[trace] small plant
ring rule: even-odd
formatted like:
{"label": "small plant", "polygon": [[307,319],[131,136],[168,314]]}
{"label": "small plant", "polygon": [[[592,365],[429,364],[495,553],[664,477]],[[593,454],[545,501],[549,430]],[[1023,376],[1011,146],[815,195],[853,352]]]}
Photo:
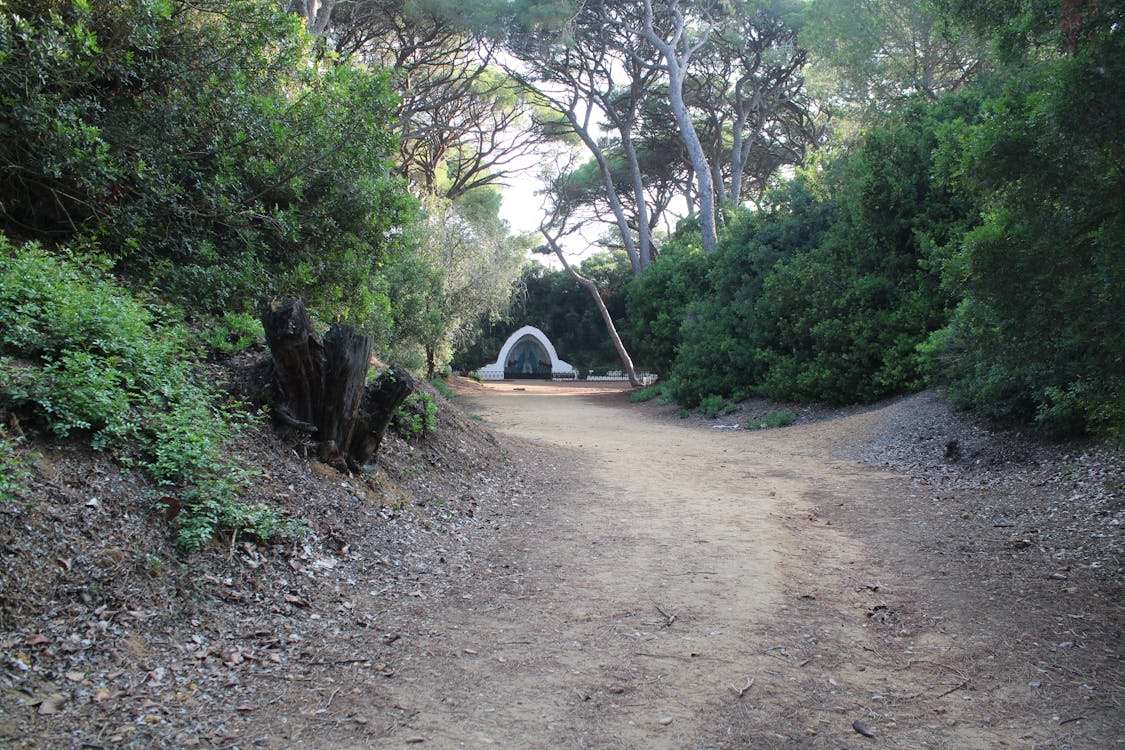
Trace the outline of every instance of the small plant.
{"label": "small plant", "polygon": [[483,377],[478,370],[474,370],[467,373],[465,376],[477,382],[483,382]]}
{"label": "small plant", "polygon": [[751,420],[746,424],[747,429],[753,430],[782,427],[793,424],[796,420],[797,416],[795,412],[789,409],[785,409],[771,412],[758,419]]}
{"label": "small plant", "polygon": [[440,376],[437,376],[431,380],[431,385],[446,399],[451,401],[455,399],[456,395],[448,385],[443,380]]}
{"label": "small plant", "polygon": [[208,321],[198,333],[199,340],[216,355],[230,355],[246,349],[255,344],[264,342],[264,334],[260,320],[255,316],[243,313],[226,313],[222,317]]}
{"label": "small plant", "polygon": [[662,386],[657,384],[648,386],[635,391],[630,396],[630,401],[637,403],[643,403],[658,397],[664,397],[664,391]]}
{"label": "small plant", "polygon": [[414,439],[424,437],[434,431],[437,425],[437,403],[428,393],[420,392],[409,395],[396,412],[392,420],[391,426],[400,436],[406,439]]}
{"label": "small plant", "polygon": [[28,459],[21,449],[22,437],[10,435],[5,427],[0,426],[0,503],[12,503],[17,501],[21,492],[30,478],[29,463]]}
{"label": "small plant", "polygon": [[698,408],[703,415],[709,418],[713,418],[733,412],[737,407],[729,402],[721,396],[717,395],[710,395],[705,397],[701,400]]}
{"label": "small plant", "polygon": [[691,414],[690,410],[686,408],[682,408],[677,411],[677,416],[682,419],[689,418]]}

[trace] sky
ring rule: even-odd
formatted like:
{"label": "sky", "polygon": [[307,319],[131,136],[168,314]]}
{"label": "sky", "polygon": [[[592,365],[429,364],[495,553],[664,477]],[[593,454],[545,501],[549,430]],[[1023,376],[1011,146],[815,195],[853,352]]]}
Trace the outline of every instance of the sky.
{"label": "sky", "polygon": [[[508,222],[513,233],[534,232],[539,240],[543,240],[538,234],[540,223],[544,216],[542,195],[537,194],[543,187],[543,182],[538,176],[546,160],[552,160],[557,157],[548,152],[529,158],[521,171],[515,172],[508,180],[508,184],[501,187],[502,201],[499,213],[500,218]],[[594,237],[584,237],[581,232],[564,240],[562,244],[567,251],[568,260],[578,262],[599,249],[593,241]],[[561,271],[562,265],[553,254],[537,254],[529,254],[530,258],[551,268]],[[591,227],[599,234],[605,230],[603,225]]]}
{"label": "sky", "polygon": [[512,185],[502,188],[502,202],[499,213],[500,218],[508,222],[514,233],[529,231],[537,231],[543,214],[541,207],[542,196],[534,194],[543,186],[539,180],[531,176],[512,178]]}

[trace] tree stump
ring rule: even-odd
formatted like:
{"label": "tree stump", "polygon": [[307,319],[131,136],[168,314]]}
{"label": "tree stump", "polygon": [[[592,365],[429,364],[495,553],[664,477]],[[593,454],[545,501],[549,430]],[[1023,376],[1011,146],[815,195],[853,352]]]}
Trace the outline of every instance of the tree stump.
{"label": "tree stump", "polygon": [[409,373],[393,367],[381,374],[370,384],[366,383],[373,346],[372,338],[359,333],[350,325],[333,323],[323,340],[316,332],[301,299],[289,298],[271,300],[262,304],[262,321],[274,366],[277,397],[274,413],[279,422],[308,434],[317,443],[320,457],[328,462],[340,462],[349,469],[360,470],[374,459],[386,430],[396,410],[415,387]]}
{"label": "tree stump", "polygon": [[[377,376],[364,390],[363,397],[357,416],[355,433],[349,444],[348,455],[360,465],[370,462],[376,454],[381,443],[382,438],[396,410],[414,389],[413,380],[408,373],[396,367],[392,367]],[[388,409],[387,404],[394,404],[393,408]]]}

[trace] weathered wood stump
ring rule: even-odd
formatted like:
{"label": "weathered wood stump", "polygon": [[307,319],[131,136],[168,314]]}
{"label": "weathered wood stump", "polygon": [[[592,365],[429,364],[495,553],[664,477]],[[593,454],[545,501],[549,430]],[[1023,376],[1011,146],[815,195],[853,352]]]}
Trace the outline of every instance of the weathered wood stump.
{"label": "weathered wood stump", "polygon": [[320,457],[329,462],[338,461],[356,471],[374,459],[386,430],[396,410],[415,387],[408,372],[392,367],[367,384],[366,380],[371,361],[373,342],[371,337],[360,334],[350,325],[333,323],[323,340],[316,332],[301,299],[287,298],[267,301],[262,304],[262,322],[274,365],[277,396],[274,411],[276,419],[289,427],[307,433],[318,446]]}

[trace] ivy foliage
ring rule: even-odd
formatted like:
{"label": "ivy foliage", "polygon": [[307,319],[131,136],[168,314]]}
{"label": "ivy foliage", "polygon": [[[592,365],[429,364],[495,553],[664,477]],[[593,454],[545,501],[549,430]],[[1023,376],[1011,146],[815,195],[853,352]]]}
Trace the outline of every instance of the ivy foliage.
{"label": "ivy foliage", "polygon": [[[299,527],[267,507],[243,500],[250,477],[228,448],[238,429],[234,414],[223,405],[219,395],[194,374],[185,347],[191,344],[194,336],[181,325],[161,322],[152,310],[104,274],[107,263],[67,252],[49,253],[36,244],[13,245],[0,234],[0,412],[16,413],[28,429],[37,429],[60,438],[83,437],[94,449],[114,452],[123,464],[138,463],[168,496],[175,496],[180,509],[177,521],[179,543],[186,549],[196,549],[221,529],[237,529],[264,540],[301,533]],[[13,438],[4,438],[4,448],[12,453]]]}

